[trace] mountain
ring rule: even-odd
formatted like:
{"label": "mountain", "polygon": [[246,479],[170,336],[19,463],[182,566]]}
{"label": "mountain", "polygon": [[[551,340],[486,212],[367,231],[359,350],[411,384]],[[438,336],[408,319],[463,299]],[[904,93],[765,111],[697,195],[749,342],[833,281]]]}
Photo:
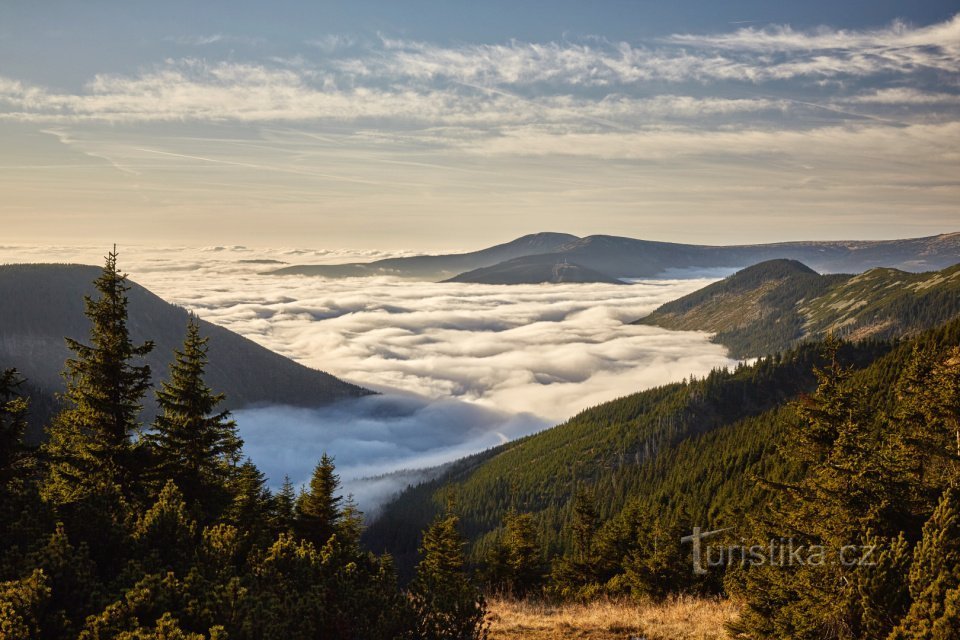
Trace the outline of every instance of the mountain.
{"label": "mountain", "polygon": [[[523,237],[508,243],[471,253],[386,259],[369,263],[291,266],[268,272],[275,275],[293,274],[338,277],[383,275],[427,279],[452,279],[457,282],[484,282],[490,284],[509,284],[516,280],[523,282],[537,281],[557,264],[564,262],[597,272],[610,279],[664,277],[672,270],[737,269],[772,259],[788,259],[800,261],[822,273],[858,273],[871,268],[885,266],[915,272],[941,269],[960,262],[960,232],[922,238],[882,241],[818,241],[752,245],[714,246],[668,243],[605,235],[596,235],[580,238],[566,234],[541,233]],[[524,268],[531,276],[518,278],[514,269],[506,262],[526,256],[530,257]],[[495,266],[496,270],[475,274],[464,273]]]}
{"label": "mountain", "polygon": [[[529,284],[552,283],[594,283],[625,284],[623,281],[571,262],[559,257],[555,260],[544,260],[542,256],[525,256],[487,267],[473,270],[443,281],[488,284]],[[552,256],[558,254],[546,254]]]}
{"label": "mountain", "polygon": [[[86,342],[90,325],[84,314],[83,295],[94,295],[93,281],[101,272],[99,267],[74,265],[31,264],[0,266],[0,368],[16,367],[27,380],[27,392],[35,398],[32,435],[37,436],[37,425],[53,411],[52,396],[64,388],[60,374],[66,359],[72,355],[66,346],[64,336]],[[201,333],[209,338],[209,363],[206,380],[215,390],[226,394],[225,407],[230,409],[259,404],[282,404],[307,407],[324,405],[341,399],[365,395],[371,392],[290,360],[226,329],[201,320]],[[182,345],[188,319],[187,310],[166,302],[143,287],[130,282],[128,326],[134,341],[154,340],[155,348],[145,361],[151,366],[154,381],[165,379],[174,350]]]}
{"label": "mountain", "polygon": [[889,268],[874,268],[858,275],[820,275],[800,262],[789,260],[775,260],[757,264],[691,294],[665,304],[636,323],[678,330],[697,330],[715,333],[713,341],[727,346],[734,357],[743,358],[767,354],[786,349],[804,340],[819,339],[830,333],[853,340],[869,338],[882,339],[914,334],[960,316],[960,264],[939,271],[917,274]]}
{"label": "mountain", "polygon": [[431,255],[384,259],[368,263],[353,263],[337,265],[304,265],[284,267],[268,273],[274,275],[305,275],[338,278],[346,277],[393,276],[428,279],[448,278],[462,272],[489,266],[523,256],[553,252],[579,238],[569,234],[545,232],[524,236],[510,242],[478,251],[461,254]]}
{"label": "mountain", "polygon": [[[415,560],[419,531],[453,496],[473,561],[480,562],[499,538],[504,516],[512,510],[531,514],[546,557],[572,554],[577,546],[570,528],[575,519],[576,494],[584,490],[591,497],[598,521],[594,546],[601,575],[583,577],[604,583],[620,571],[641,529],[682,516],[684,529],[694,524],[716,528],[744,524],[743,513],[770,500],[770,486],[756,481],[787,482],[803,471],[782,453],[789,452],[788,430],[796,419],[787,403],[817,389],[813,368],[827,365],[821,343],[811,343],[731,370],[717,370],[705,377],[643,391],[590,408],[553,428],[452,463],[436,479],[406,488],[367,529],[366,542],[374,549],[391,551],[403,571]],[[960,344],[960,319],[901,342],[845,343],[837,353],[838,363],[851,368],[854,382],[863,384],[873,406],[886,409],[895,398],[894,385],[916,345],[944,352]]]}

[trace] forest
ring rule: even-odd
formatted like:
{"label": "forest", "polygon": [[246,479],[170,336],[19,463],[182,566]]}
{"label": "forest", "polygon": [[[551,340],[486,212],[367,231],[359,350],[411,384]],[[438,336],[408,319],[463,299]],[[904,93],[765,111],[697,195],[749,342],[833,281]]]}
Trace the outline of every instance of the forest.
{"label": "forest", "polygon": [[14,368],[0,375],[0,639],[164,640],[364,638],[480,638],[486,634],[484,598],[466,575],[463,542],[453,512],[442,512],[423,532],[417,573],[401,590],[389,555],[377,556],[361,548],[362,513],[341,494],[333,458],[323,455],[307,487],[298,493],[288,479],[276,494],[267,489],[264,476],[242,452],[243,444],[229,413],[218,408],[225,398],[206,384],[207,342],[194,318],[188,322],[182,347],[174,352],[167,377],[155,393],[156,417],[150,426],[139,422],[153,372],[142,361],[155,345],[132,342],[127,327],[127,284],[112,252],[95,284],[97,295],[85,298],[91,328],[88,342],[67,338],[73,356],[65,363],[66,393],[40,448],[23,444],[30,399],[21,395],[22,380]]}
{"label": "forest", "polygon": [[[540,602],[588,602],[604,599],[661,602],[683,593],[729,600],[740,609],[726,631],[734,638],[856,639],[956,639],[960,621],[960,319],[902,339],[847,342],[833,336],[746,364],[630,395],[586,410],[559,426],[453,463],[432,481],[407,488],[371,523],[341,491],[333,457],[323,454],[308,485],[298,492],[288,478],[276,493],[249,458],[221,395],[206,383],[207,341],[192,318],[155,397],[155,419],[140,423],[153,372],[142,361],[155,345],[132,341],[127,328],[127,282],[111,252],[85,307],[91,330],[87,340],[67,339],[72,355],[65,363],[66,392],[41,446],[28,446],[23,439],[30,402],[15,368],[0,376],[0,637],[18,639],[208,640],[271,638],[486,638],[486,599]],[[759,562],[737,559],[696,565],[689,538],[694,529],[724,531],[710,542],[720,548],[763,549],[774,543],[835,552],[856,549],[861,562]]]}
{"label": "forest", "polygon": [[[960,625],[960,518],[960,496],[956,491],[960,458],[960,321],[956,320],[908,339],[849,343],[830,338],[746,365],[628,396],[587,410],[558,427],[458,462],[432,482],[408,488],[364,534],[371,547],[393,551],[402,572],[415,561],[416,529],[450,501],[455,503],[470,541],[470,559],[488,592],[583,601],[604,597],[659,601],[679,593],[731,598],[743,606],[730,632],[736,638],[955,638]],[[750,548],[788,539],[798,547],[873,548],[876,563],[862,566],[755,566],[729,562],[700,575],[693,571],[691,545],[680,542],[695,527],[730,530],[716,543]]]}

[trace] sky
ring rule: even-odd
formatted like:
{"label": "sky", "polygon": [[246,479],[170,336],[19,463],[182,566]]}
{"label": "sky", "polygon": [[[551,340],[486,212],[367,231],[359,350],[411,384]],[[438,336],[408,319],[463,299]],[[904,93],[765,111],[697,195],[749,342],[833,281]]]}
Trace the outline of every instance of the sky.
{"label": "sky", "polygon": [[326,247],[472,249],[533,232],[607,233],[651,239],[716,244],[804,239],[869,239],[928,235],[960,229],[960,6],[955,2],[720,2],[708,1],[395,2],[246,2],[6,0],[0,5],[0,215],[5,241]]}

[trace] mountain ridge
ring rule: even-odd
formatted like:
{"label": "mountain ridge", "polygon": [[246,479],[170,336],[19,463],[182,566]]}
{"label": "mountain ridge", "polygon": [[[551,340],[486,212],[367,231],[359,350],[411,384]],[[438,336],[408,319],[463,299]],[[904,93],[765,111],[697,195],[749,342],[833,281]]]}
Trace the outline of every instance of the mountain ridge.
{"label": "mountain ridge", "polygon": [[443,254],[381,259],[368,263],[350,263],[335,265],[293,265],[267,272],[267,275],[304,275],[336,278],[351,277],[390,276],[437,278],[454,276],[459,273],[488,266],[528,255],[551,252],[579,237],[568,234],[551,232],[541,232],[526,235],[511,241],[476,251],[458,254]]}
{"label": "mountain ridge", "polygon": [[[542,280],[543,274],[559,262],[574,264],[585,270],[591,270],[610,280],[660,277],[671,269],[741,269],[749,265],[773,259],[791,259],[800,261],[820,272],[837,273],[858,273],[874,267],[894,267],[913,272],[941,269],[960,261],[960,231],[917,238],[870,241],[799,241],[752,245],[698,245],[646,240],[601,234],[583,237],[547,232],[520,237],[510,242],[468,253],[393,258],[366,263],[352,263],[337,265],[294,265],[266,272],[270,275],[309,275],[335,278],[383,275],[470,283],[480,277],[486,284],[511,284]],[[526,257],[529,277],[519,278],[508,261]],[[469,271],[498,268],[470,275]]]}

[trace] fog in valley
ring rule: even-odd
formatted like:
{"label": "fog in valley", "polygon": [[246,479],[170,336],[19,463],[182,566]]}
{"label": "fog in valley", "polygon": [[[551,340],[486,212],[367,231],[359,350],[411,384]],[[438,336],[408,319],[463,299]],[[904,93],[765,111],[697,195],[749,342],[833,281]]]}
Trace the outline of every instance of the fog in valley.
{"label": "fog in valley", "polygon": [[[249,408],[235,412],[247,453],[277,486],[287,474],[296,483],[305,482],[322,451],[335,456],[346,490],[354,493],[364,510],[375,510],[378,503],[419,474],[382,475],[432,467],[556,424],[581,410],[619,396],[731,364],[722,347],[710,343],[706,334],[627,325],[667,301],[702,287],[720,274],[683,273],[683,279],[641,281],[631,285],[530,285],[498,286],[420,282],[389,278],[324,279],[300,276],[273,276],[265,273],[285,263],[323,263],[370,259],[407,253],[248,249],[242,246],[163,250],[119,247],[121,267],[136,281],[166,299],[295,360],[381,393],[374,396],[316,409],[277,406]],[[1,262],[73,262],[99,264],[106,247],[0,247]]]}

